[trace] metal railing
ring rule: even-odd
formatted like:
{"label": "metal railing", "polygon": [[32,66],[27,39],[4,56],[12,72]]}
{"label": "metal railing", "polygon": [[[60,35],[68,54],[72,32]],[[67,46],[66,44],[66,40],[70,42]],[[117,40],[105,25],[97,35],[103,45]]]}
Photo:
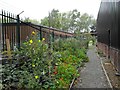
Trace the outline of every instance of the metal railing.
{"label": "metal railing", "polygon": [[[75,35],[72,33],[70,33],[59,30],[54,28],[50,28],[45,26],[40,25],[36,25],[32,23],[28,22],[24,22],[20,20],[19,15],[15,15],[13,14],[2,10],[0,16],[0,43],[3,51],[7,49],[7,45],[5,44],[9,43],[6,41],[9,41],[10,45],[10,49],[13,50],[15,46],[16,47],[19,49],[21,45],[22,42],[24,41],[31,35],[32,31],[34,31],[38,32],[39,36],[39,38],[41,41],[43,37],[46,38],[46,43],[54,42],[55,39],[60,38],[65,38],[72,37]],[[51,39],[50,37],[52,37],[52,41]]]}

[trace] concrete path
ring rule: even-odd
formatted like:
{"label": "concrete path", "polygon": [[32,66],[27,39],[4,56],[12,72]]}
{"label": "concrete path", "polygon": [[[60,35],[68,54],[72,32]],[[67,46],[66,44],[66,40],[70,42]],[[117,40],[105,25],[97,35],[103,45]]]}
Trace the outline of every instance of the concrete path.
{"label": "concrete path", "polygon": [[98,58],[97,53],[97,52],[94,46],[91,46],[87,53],[88,56],[90,61],[84,65],[86,66],[81,70],[80,75],[80,77],[78,81],[77,85],[74,86],[77,88],[110,88],[110,87],[108,83],[107,79],[102,68],[101,64],[101,60]]}

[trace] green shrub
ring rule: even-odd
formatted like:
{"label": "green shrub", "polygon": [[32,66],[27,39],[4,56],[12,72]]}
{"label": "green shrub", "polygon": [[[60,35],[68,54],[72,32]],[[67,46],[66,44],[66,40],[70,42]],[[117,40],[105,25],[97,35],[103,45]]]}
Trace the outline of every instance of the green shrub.
{"label": "green shrub", "polygon": [[49,73],[49,62],[51,61],[49,57],[47,56],[49,56],[48,49],[48,45],[43,41],[45,40],[44,37],[42,41],[41,41],[37,39],[36,35],[32,35],[30,38],[30,39],[23,43],[23,45],[20,49],[20,50],[15,52],[14,55],[15,61],[14,59],[12,65],[8,64],[6,64],[4,65],[3,76],[3,82],[4,88],[9,88],[13,87],[16,88],[14,87],[21,88],[44,88],[45,82],[49,82],[50,81],[48,73]]}
{"label": "green shrub", "polygon": [[14,53],[14,59],[16,60],[12,60],[12,64],[9,64],[7,61],[5,65],[3,65],[3,73],[2,71],[3,79],[3,87],[7,89],[11,89],[9,88],[16,89],[21,89],[32,88],[36,89],[38,88],[42,89],[57,88],[64,88],[62,87],[68,88],[73,78],[80,76],[77,69],[81,66],[82,66],[84,62],[88,61],[88,57],[86,56],[85,41],[82,45],[81,43],[84,42],[74,38],[63,39],[59,39],[54,42],[52,46],[53,46],[53,49],[48,48],[48,44],[47,44],[44,42],[45,38],[42,39],[44,40],[38,40],[36,32],[32,32],[32,34],[30,38],[26,41],[25,41],[20,49],[21,50],[16,50]]}

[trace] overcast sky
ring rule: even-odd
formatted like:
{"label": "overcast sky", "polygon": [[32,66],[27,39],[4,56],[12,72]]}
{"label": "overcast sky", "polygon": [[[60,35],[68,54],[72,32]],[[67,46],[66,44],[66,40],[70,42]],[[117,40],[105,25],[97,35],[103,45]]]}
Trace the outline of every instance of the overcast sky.
{"label": "overcast sky", "polygon": [[21,17],[30,17],[30,18],[39,20],[45,17],[46,16],[48,16],[49,11],[51,11],[53,9],[57,9],[61,12],[66,12],[71,10],[76,9],[82,13],[88,13],[89,15],[93,15],[96,19],[97,17],[97,16],[101,0],[0,0],[0,9],[3,9],[11,12],[12,13],[18,14],[22,11],[23,11],[25,12],[21,14]]}

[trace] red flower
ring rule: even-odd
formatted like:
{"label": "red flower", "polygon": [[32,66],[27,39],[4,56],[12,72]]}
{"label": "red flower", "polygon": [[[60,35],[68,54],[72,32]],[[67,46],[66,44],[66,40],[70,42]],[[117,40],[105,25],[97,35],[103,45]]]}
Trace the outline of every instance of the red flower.
{"label": "red flower", "polygon": [[55,71],[54,74],[55,75],[58,73]]}

